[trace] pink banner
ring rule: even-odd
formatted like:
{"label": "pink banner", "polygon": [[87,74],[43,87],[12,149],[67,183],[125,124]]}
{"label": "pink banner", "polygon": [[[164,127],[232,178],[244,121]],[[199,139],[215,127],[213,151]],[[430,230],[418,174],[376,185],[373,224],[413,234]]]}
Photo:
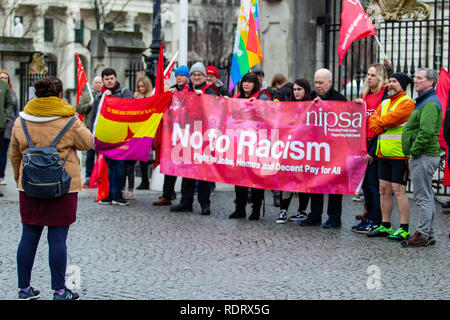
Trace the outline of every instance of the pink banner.
{"label": "pink banner", "polygon": [[165,174],[215,182],[265,189],[330,194],[354,194],[363,177],[366,167],[364,160],[366,153],[366,117],[364,105],[351,102],[326,101],[312,102],[280,102],[240,99],[228,99],[207,95],[198,96],[192,93],[175,93],[171,105],[164,113],[161,155],[161,172]]}

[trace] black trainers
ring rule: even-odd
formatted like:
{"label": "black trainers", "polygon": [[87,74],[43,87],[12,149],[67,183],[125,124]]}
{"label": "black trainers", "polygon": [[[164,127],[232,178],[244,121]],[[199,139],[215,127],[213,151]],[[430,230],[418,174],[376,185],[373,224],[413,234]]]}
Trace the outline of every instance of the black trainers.
{"label": "black trainers", "polygon": [[118,196],[116,197],[112,200],[112,204],[114,205],[118,205],[125,206],[129,204],[130,203],[121,196]]}
{"label": "black trainers", "polygon": [[335,228],[340,228],[342,225],[340,221],[335,222],[328,220],[326,222],[322,224],[322,228],[326,229]]}
{"label": "black trainers", "polygon": [[309,217],[308,218],[302,221],[297,221],[298,225],[303,227],[306,226],[320,226],[321,224],[321,222],[316,220],[314,220]]}
{"label": "black trainers", "polygon": [[204,215],[210,215],[211,213],[210,206],[208,205],[209,206],[202,207],[201,210],[201,214]]}
{"label": "black trainers", "polygon": [[275,221],[277,224],[284,224],[286,223],[288,219],[287,218],[287,211],[288,210],[284,209],[280,211],[279,216]]}
{"label": "black trainers", "polygon": [[135,189],[140,190],[149,190],[149,182],[148,180],[146,181],[142,181],[138,187]]}
{"label": "black trainers", "polygon": [[175,205],[171,206],[170,211],[175,212],[191,212],[193,211],[192,204],[191,206],[185,205],[180,203],[180,204]]}
{"label": "black trainers", "polygon": [[80,298],[79,294],[75,293],[70,290],[66,288],[64,294],[61,295],[55,292],[53,296],[53,300],[79,300]]}
{"label": "black trainers", "polygon": [[36,290],[32,287],[30,287],[28,291],[20,290],[18,295],[18,299],[21,300],[34,300],[39,298],[40,296],[40,291],[38,290]]}
{"label": "black trainers", "polygon": [[99,204],[106,205],[111,205],[113,200],[113,197],[111,196],[107,196],[107,197],[99,201]]}
{"label": "black trainers", "polygon": [[228,218],[231,219],[244,218],[246,217],[246,213],[244,210],[244,212],[236,210],[237,211],[235,211],[231,214],[230,214]]}

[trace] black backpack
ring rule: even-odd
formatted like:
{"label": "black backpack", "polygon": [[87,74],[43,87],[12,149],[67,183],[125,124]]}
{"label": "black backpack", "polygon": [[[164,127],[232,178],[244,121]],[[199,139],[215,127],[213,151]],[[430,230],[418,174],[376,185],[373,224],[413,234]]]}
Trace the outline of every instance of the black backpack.
{"label": "black backpack", "polygon": [[66,172],[65,167],[66,162],[71,150],[70,149],[63,163],[55,146],[57,143],[76,120],[74,116],[65,126],[52,142],[50,146],[36,147],[35,148],[30,136],[24,119],[21,118],[22,126],[30,148],[24,152],[22,160],[23,169],[22,176],[22,186],[25,192],[28,196],[33,198],[50,199],[62,196],[68,193],[70,188],[71,176]]}

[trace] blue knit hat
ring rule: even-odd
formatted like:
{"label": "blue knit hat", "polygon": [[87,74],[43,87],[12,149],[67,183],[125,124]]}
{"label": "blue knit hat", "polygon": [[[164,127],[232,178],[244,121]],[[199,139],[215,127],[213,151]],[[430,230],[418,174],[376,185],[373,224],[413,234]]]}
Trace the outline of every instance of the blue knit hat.
{"label": "blue knit hat", "polygon": [[181,66],[179,66],[175,71],[175,76],[179,75],[183,75],[187,77],[188,78],[190,77],[189,70],[187,66],[183,65]]}

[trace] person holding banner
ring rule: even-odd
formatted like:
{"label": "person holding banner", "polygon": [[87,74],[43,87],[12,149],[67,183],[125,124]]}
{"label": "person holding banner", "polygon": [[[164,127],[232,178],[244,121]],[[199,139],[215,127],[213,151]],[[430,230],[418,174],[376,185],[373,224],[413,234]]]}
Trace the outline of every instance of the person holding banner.
{"label": "person holding banner", "polygon": [[[301,221],[307,218],[306,210],[310,197],[312,200],[311,208],[315,210],[319,207],[322,211],[323,204],[323,200],[319,199],[317,194],[303,193],[298,193],[299,197],[299,208],[295,214],[288,218],[287,217],[287,211],[289,208],[290,203],[293,197],[294,193],[290,192],[280,191],[280,213],[278,219],[276,219],[276,223],[283,224],[289,221],[296,222]],[[307,101],[311,100],[311,94],[312,90],[308,80],[304,79],[296,79],[292,85],[288,98],[288,101]]]}
{"label": "person holding banner", "polygon": [[[206,68],[201,62],[197,62],[190,68],[190,82],[188,85],[189,91],[192,91],[199,95],[202,94],[208,94],[217,96],[218,92],[206,82]],[[179,204],[171,207],[171,211],[176,212],[184,212],[193,211],[192,207],[194,196],[196,183],[196,179],[182,178],[182,185],[181,189],[182,197]],[[211,212],[210,207],[210,195],[211,191],[210,182],[201,180],[198,180],[198,200],[201,206],[201,215],[210,215]],[[197,114],[197,110],[189,110],[194,118],[201,115]]]}
{"label": "person holding banner", "polygon": [[[80,115],[84,115],[83,120],[84,124],[92,131],[91,122],[91,112],[94,101],[91,97],[96,97],[97,94],[101,92],[102,85],[103,85],[101,76],[95,76],[92,83],[92,88],[91,95],[87,90],[83,93],[78,104],[76,108],[76,112]],[[85,187],[89,186],[89,181],[93,170],[95,159],[95,149],[90,149],[86,151],[85,168],[85,181],[83,185]]]}
{"label": "person holding banner", "polygon": [[219,74],[217,68],[214,66],[209,66],[206,68],[206,72],[207,82],[208,84],[216,86],[218,90],[218,95],[221,96],[229,96],[228,90],[227,90],[222,82],[219,78]]}
{"label": "person holding banner", "polygon": [[[124,160],[117,160],[111,159],[105,156],[104,158],[108,166],[109,195],[105,198],[99,201],[99,204],[105,204],[128,205],[128,201],[122,198],[122,191],[125,179],[125,164]],[[98,112],[98,108],[103,95],[108,95],[128,99],[132,99],[132,94],[130,90],[121,86],[117,80],[117,75],[115,70],[111,68],[107,68],[103,70],[101,75],[103,86],[100,93],[96,96],[93,104],[92,111],[93,116],[91,118],[91,128],[94,128],[95,119]]]}
{"label": "person holding banner", "polygon": [[[345,97],[333,88],[333,80],[331,71],[327,69],[318,69],[314,76],[314,82],[315,90],[312,94],[312,97],[316,103],[320,102],[321,100],[336,101],[347,101]],[[326,222],[322,224],[322,227],[327,229],[332,228],[337,228],[341,227],[342,201],[342,194],[328,194],[328,201],[327,210],[328,218]],[[318,196],[321,201],[317,200],[317,206],[321,206],[310,210],[311,212],[306,220],[297,222],[301,226],[316,226],[321,224],[323,207],[323,194]],[[322,200],[322,205],[319,204]]]}
{"label": "person holding banner", "polygon": [[[375,229],[366,234],[370,237],[386,237],[391,240],[401,241],[410,238],[409,223],[409,211],[410,207],[406,192],[406,187],[408,176],[408,167],[407,158],[402,149],[401,137],[403,132],[403,128],[414,109],[415,105],[414,101],[406,94],[406,88],[412,81],[408,75],[402,72],[397,72],[390,76],[387,89],[389,97],[383,101],[369,120],[370,130],[379,135],[377,145],[376,154],[379,159],[379,167],[378,171],[380,188],[380,201],[382,217],[381,225]],[[392,194],[394,192],[400,217],[400,227],[394,232],[391,225],[391,217],[393,205],[393,198]]]}
{"label": "person holding banner", "polygon": [[438,140],[439,134],[442,124],[442,106],[434,88],[438,80],[438,75],[435,70],[427,68],[419,68],[414,80],[415,90],[419,95],[416,99],[416,103],[415,108],[408,120],[402,135],[402,150],[406,156],[410,155],[409,164],[413,186],[414,199],[415,203],[419,209],[419,222],[415,233],[409,240],[401,242],[403,246],[427,246],[435,243],[433,236],[433,219],[436,211],[432,184],[433,176],[439,165],[440,161],[440,146]]}
{"label": "person holding banner", "polygon": [[[152,205],[159,206],[171,205],[172,200],[176,198],[175,187],[177,176],[165,175],[164,177],[163,192],[162,196],[158,200],[152,203],[154,204]],[[180,92],[188,89],[189,79],[189,70],[187,66],[181,64],[175,71],[175,79],[176,83],[168,90],[173,93],[177,91]]]}
{"label": "person holding banner", "polygon": [[[256,74],[250,71],[249,73],[245,74],[239,84],[239,92],[236,98],[240,98],[252,100],[254,99],[270,101],[271,99],[261,87],[260,83]],[[235,188],[236,197],[235,204],[235,210],[229,217],[230,219],[239,218],[246,218],[246,206],[248,198],[248,187],[245,187],[236,185]],[[264,189],[251,188],[252,198],[252,212],[248,218],[250,220],[258,220],[260,216],[260,211],[264,197]]]}
{"label": "person holding banner", "polygon": [[[363,234],[375,229],[381,224],[381,213],[379,187],[378,168],[378,159],[375,155],[377,143],[377,134],[370,130],[369,123],[367,126],[367,149],[368,153],[365,160],[367,167],[362,187],[364,198],[365,211],[361,216],[361,222],[351,228],[353,231]],[[356,99],[356,103],[366,103],[367,123],[370,117],[376,110],[382,101],[388,98],[387,86],[388,78],[388,73],[384,64],[376,63],[369,66],[364,85],[362,98]]]}
{"label": "person holding banner", "polygon": [[[153,86],[150,79],[144,75],[137,80],[136,85],[137,91],[133,95],[134,99],[139,99],[149,97],[152,95],[153,90]],[[126,174],[128,178],[128,192],[123,195],[126,200],[127,198],[132,199],[134,198],[133,194],[134,178],[134,169],[136,161],[130,160],[126,160],[125,164],[126,168]],[[149,181],[148,172],[148,161],[139,161],[139,165],[141,174],[141,184],[135,189],[142,190],[148,190],[150,185]]]}

